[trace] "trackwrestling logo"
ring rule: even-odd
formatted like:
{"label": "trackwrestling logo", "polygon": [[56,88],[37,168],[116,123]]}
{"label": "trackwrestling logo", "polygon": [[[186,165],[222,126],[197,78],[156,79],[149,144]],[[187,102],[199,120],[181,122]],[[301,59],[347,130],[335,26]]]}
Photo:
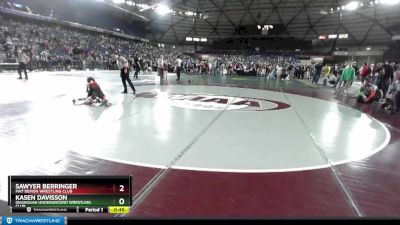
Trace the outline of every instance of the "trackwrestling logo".
{"label": "trackwrestling logo", "polygon": [[175,107],[187,109],[201,110],[216,111],[222,110],[247,111],[259,111],[276,110],[280,110],[290,108],[290,105],[279,101],[264,99],[243,97],[243,98],[238,97],[203,94],[172,94],[170,97],[171,101],[171,105]]}
{"label": "trackwrestling logo", "polygon": [[64,217],[47,217],[43,216],[35,217],[22,217],[16,216],[18,217],[2,217],[3,224],[16,225],[28,225],[45,224],[60,225],[64,225],[64,221],[65,221]]}

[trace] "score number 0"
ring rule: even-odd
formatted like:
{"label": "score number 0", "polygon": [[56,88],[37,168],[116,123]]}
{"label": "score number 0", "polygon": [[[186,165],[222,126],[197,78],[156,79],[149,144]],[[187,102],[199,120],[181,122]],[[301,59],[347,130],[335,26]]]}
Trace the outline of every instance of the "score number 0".
{"label": "score number 0", "polygon": [[[124,198],[120,198],[119,200],[119,204],[122,205],[124,205],[125,201]],[[120,193],[121,192],[124,192],[124,185],[119,185],[120,190],[119,188]]]}

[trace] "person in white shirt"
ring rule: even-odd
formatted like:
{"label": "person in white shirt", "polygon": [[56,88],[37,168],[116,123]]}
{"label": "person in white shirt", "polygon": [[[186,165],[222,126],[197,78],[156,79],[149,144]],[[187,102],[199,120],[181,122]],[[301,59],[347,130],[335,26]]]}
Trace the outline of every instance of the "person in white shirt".
{"label": "person in white shirt", "polygon": [[161,85],[164,84],[164,72],[163,74],[164,62],[163,56],[162,54],[158,60],[157,58],[157,69],[158,75],[160,78],[160,83]]}
{"label": "person in white shirt", "polygon": [[181,61],[180,57],[179,55],[175,61],[176,65],[177,80],[175,81],[179,81],[180,79],[180,75],[181,69],[182,59]]}
{"label": "person in white shirt", "polygon": [[133,94],[137,93],[136,92],[135,88],[129,76],[129,66],[128,62],[125,57],[124,58],[121,54],[118,58],[117,54],[115,57],[117,61],[117,65],[120,71],[120,74],[124,89],[122,93],[125,94],[127,93],[127,87],[126,83],[127,81],[129,85],[133,91]]}
{"label": "person in white shirt", "polygon": [[18,72],[19,76],[18,79],[22,79],[22,71],[24,71],[26,81],[27,79],[28,81],[27,69],[26,67],[30,60],[26,53],[25,49],[19,49],[17,50],[19,63],[18,68]]}

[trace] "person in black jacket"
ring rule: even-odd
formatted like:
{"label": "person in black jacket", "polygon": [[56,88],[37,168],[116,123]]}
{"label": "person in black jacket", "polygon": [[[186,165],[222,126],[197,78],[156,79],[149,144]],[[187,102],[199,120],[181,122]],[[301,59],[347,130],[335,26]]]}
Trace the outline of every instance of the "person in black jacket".
{"label": "person in black jacket", "polygon": [[322,64],[318,63],[315,66],[315,73],[313,77],[312,83],[314,83],[318,84],[319,79],[322,71]]}
{"label": "person in black jacket", "polygon": [[390,84],[393,79],[393,71],[394,73],[392,66],[388,64],[390,63],[387,61],[386,61],[384,66],[383,67],[383,73],[378,83],[378,89],[382,90],[383,94],[383,99],[387,98],[386,97],[386,94],[388,90]]}
{"label": "person in black jacket", "polygon": [[139,59],[139,55],[137,54],[134,58],[134,63],[135,71],[134,78],[138,79],[138,75],[141,69],[141,67]]}

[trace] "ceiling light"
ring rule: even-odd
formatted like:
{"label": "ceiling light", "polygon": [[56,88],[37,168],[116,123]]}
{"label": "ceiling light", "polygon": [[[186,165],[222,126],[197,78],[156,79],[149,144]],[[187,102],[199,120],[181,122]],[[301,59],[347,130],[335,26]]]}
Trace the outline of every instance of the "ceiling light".
{"label": "ceiling light", "polygon": [[321,40],[326,40],[327,38],[327,36],[325,35],[320,35],[319,38]]}
{"label": "ceiling light", "polygon": [[171,12],[170,8],[168,6],[161,4],[160,5],[159,4],[155,10],[159,15],[166,15],[166,14]]}
{"label": "ceiling light", "polygon": [[400,1],[400,0],[380,0],[380,2],[381,4],[394,5],[399,3]]}
{"label": "ceiling light", "polygon": [[113,0],[113,3],[116,4],[121,4],[125,2],[125,0]]}
{"label": "ceiling light", "polygon": [[338,35],[336,34],[331,34],[327,36],[329,37],[327,38],[332,39],[336,39]]}
{"label": "ceiling light", "polygon": [[356,10],[359,6],[359,2],[355,1],[353,1],[349,3],[345,6],[345,9],[351,11]]}

